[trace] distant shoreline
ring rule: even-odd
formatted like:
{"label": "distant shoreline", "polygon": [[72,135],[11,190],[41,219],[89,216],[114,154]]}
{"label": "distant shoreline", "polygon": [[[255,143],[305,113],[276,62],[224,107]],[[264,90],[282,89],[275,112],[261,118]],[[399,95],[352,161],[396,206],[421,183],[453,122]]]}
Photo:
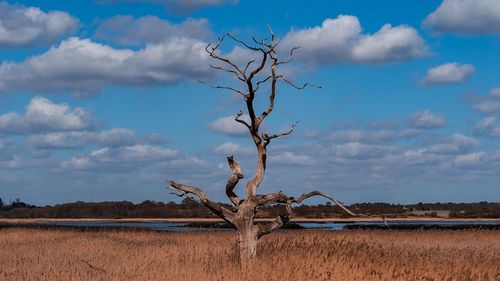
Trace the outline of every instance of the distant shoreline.
{"label": "distant shoreline", "polygon": [[[184,222],[188,223],[197,222],[224,222],[220,219],[216,218],[125,218],[121,219],[93,218],[33,218],[27,219],[5,218],[0,218],[0,223],[19,224],[33,223],[50,221],[53,222],[73,222],[77,221],[84,222],[165,222],[180,223]],[[410,217],[406,218],[386,218],[386,222],[422,222],[426,221],[441,222],[496,222],[500,223],[500,219],[480,218],[447,218],[425,217]],[[291,222],[302,223],[327,223],[331,222],[335,223],[362,222],[372,222],[383,221],[379,218],[302,218],[298,217],[291,220]],[[255,221],[262,221],[262,222],[275,220],[272,218],[259,218]]]}

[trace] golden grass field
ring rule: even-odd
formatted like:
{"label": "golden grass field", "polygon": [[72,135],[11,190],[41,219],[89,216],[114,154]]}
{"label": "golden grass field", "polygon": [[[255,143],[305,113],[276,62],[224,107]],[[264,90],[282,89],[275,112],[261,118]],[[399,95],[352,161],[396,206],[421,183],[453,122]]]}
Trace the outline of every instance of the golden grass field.
{"label": "golden grass field", "polygon": [[267,236],[259,240],[259,259],[247,274],[240,272],[237,262],[237,235],[232,232],[165,233],[141,231],[109,231],[43,230],[13,228],[0,230],[0,280],[65,280],[120,280],[201,280],[341,280],[345,281],[356,280],[500,280],[500,231],[465,230],[461,231],[378,231],[374,230],[332,231],[280,231]]}

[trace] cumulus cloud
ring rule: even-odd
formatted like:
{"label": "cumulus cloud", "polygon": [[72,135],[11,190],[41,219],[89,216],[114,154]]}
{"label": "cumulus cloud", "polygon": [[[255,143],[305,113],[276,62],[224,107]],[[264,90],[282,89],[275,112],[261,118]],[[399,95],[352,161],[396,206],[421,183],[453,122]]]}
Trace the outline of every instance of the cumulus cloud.
{"label": "cumulus cloud", "polygon": [[0,47],[9,47],[13,48],[20,47],[26,47],[44,45],[49,45],[55,42],[59,39],[75,32],[79,24],[78,19],[65,12],[55,11],[44,12],[38,8],[34,7],[27,7],[6,2],[0,2]]}
{"label": "cumulus cloud", "polygon": [[437,32],[446,32],[471,35],[494,34],[500,34],[500,2],[496,0],[444,0],[439,7],[424,20],[424,26],[428,27]]}
{"label": "cumulus cloud", "polygon": [[311,156],[307,155],[300,155],[295,153],[291,151],[284,151],[270,157],[270,162],[279,164],[288,165],[308,166],[314,164],[314,160]]}
{"label": "cumulus cloud", "polygon": [[475,166],[481,163],[484,159],[486,155],[486,153],[482,151],[478,152],[475,152],[467,154],[456,156],[453,160],[452,164],[455,166],[460,167],[468,167]]}
{"label": "cumulus cloud", "polygon": [[447,84],[458,83],[466,81],[470,75],[471,75],[475,72],[475,68],[469,64],[460,64],[456,62],[446,63],[432,68],[427,71],[427,74],[423,81],[426,84]]}
{"label": "cumulus cloud", "polygon": [[348,159],[364,160],[376,158],[381,158],[385,156],[398,150],[392,146],[383,145],[365,144],[357,142],[350,142],[333,146],[333,152],[336,157]]}
{"label": "cumulus cloud", "polygon": [[495,116],[500,116],[500,88],[494,88],[485,96],[473,96],[469,97],[468,102],[472,105],[474,109],[486,115]]}
{"label": "cumulus cloud", "polygon": [[[222,117],[209,124],[209,129],[217,133],[225,134],[231,136],[243,136],[248,134],[248,129],[244,125],[240,123],[235,121],[235,116],[225,116],[227,117]],[[244,115],[239,118],[245,120],[249,122],[249,115]]]}
{"label": "cumulus cloud", "polygon": [[139,136],[132,130],[124,128],[114,128],[108,131],[96,132],[85,131],[81,132],[76,131],[68,132],[56,132],[44,134],[38,134],[30,136],[27,142],[29,147],[42,150],[53,149],[72,149],[81,148],[85,146],[95,144],[110,147],[130,146],[140,144],[158,144],[163,143],[167,140],[163,136],[155,134],[144,136]]}
{"label": "cumulus cloud", "polygon": [[17,169],[22,168],[26,165],[19,156],[15,155],[6,159],[0,158],[0,168],[7,169]]}
{"label": "cumulus cloud", "polygon": [[210,7],[214,7],[227,5],[232,4],[237,4],[240,0],[96,0],[95,2],[103,4],[117,4],[127,2],[133,2],[154,3],[163,4],[167,10],[173,12],[177,14],[188,14],[200,9]]}
{"label": "cumulus cloud", "polygon": [[417,129],[424,129],[441,128],[445,126],[446,122],[445,118],[441,115],[437,115],[433,113],[428,110],[424,110],[416,113],[412,115],[409,121],[411,127]]}
{"label": "cumulus cloud", "polygon": [[237,154],[249,154],[251,153],[255,150],[249,147],[243,147],[233,142],[226,142],[222,144],[215,147],[214,147],[213,151],[218,154],[230,155]]}
{"label": "cumulus cloud", "polygon": [[475,139],[471,137],[456,133],[452,135],[450,140],[446,142],[438,143],[430,146],[428,151],[435,154],[462,154],[466,153],[475,147],[479,146],[480,142]]}
{"label": "cumulus cloud", "polygon": [[491,117],[486,117],[483,119],[477,122],[474,127],[474,130],[477,134],[486,136],[495,137],[500,137],[500,127],[496,125],[496,117],[490,116]]}
{"label": "cumulus cloud", "polygon": [[428,149],[424,148],[414,148],[405,151],[402,155],[394,157],[395,162],[404,163],[404,165],[414,166],[415,165],[428,165],[436,163],[444,158],[439,155],[433,153],[429,153]]}
{"label": "cumulus cloud", "polygon": [[395,132],[387,130],[344,130],[342,131],[335,131],[331,133],[327,136],[327,140],[335,142],[349,142],[372,143],[385,143],[394,140],[396,136]]}
{"label": "cumulus cloud", "polygon": [[38,96],[32,99],[26,107],[26,111],[23,116],[13,112],[8,113],[0,116],[0,133],[9,134],[28,134],[44,132],[63,131],[78,131],[91,129],[94,125],[90,113],[81,108],[77,108],[71,109],[69,105],[65,104],[56,104],[45,98]]}
{"label": "cumulus cloud", "polygon": [[69,160],[65,161],[61,164],[61,169],[84,170],[89,170],[103,168],[113,170],[117,170],[138,169],[141,164],[155,163],[156,162],[173,159],[179,156],[179,151],[150,145],[135,145],[115,148],[108,147],[97,149],[84,156],[77,156],[73,157]]}
{"label": "cumulus cloud", "polygon": [[204,19],[195,19],[189,18],[179,24],[175,24],[159,18],[155,16],[146,16],[135,18],[129,15],[118,15],[102,22],[98,27],[95,33],[95,38],[124,45],[142,45],[148,43],[161,43],[172,37],[182,36],[201,40],[206,39],[212,34],[208,20]]}
{"label": "cumulus cloud", "polygon": [[188,77],[192,79],[201,79],[212,77],[212,73],[208,67],[208,57],[204,49],[205,44],[199,40],[184,38],[173,38],[161,44],[151,44],[140,50],[135,51],[130,49],[115,49],[109,46],[93,42],[88,39],[70,38],[51,48],[43,54],[31,57],[20,63],[10,62],[3,62],[0,66],[0,92],[26,91],[45,92],[63,92],[68,91],[82,95],[96,92],[106,85],[131,86],[150,86],[170,84],[178,82]]}
{"label": "cumulus cloud", "polygon": [[296,54],[298,59],[311,63],[324,65],[344,62],[367,63],[381,63],[407,60],[427,55],[429,51],[424,41],[415,29],[409,26],[403,25],[393,27],[389,24],[384,25],[380,30],[372,34],[363,34],[361,25],[357,17],[346,15],[341,15],[334,19],[326,19],[321,26],[289,31],[284,38],[281,46],[285,49],[290,49],[296,46],[300,47]]}

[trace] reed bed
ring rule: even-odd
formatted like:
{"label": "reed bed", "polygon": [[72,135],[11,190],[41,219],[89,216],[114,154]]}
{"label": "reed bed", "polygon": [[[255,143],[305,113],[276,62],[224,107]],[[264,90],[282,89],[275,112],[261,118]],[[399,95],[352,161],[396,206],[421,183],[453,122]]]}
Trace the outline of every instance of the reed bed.
{"label": "reed bed", "polygon": [[68,230],[0,229],[0,280],[38,280],[63,280],[67,281],[96,280],[173,280],[177,281],[192,280],[301,280],[357,280],[361,281],[370,280],[500,280],[500,231],[471,230],[461,231],[378,231],[374,230],[332,231],[280,231],[259,240],[259,258],[254,267],[242,272],[238,266],[237,239],[235,232],[165,233],[141,231],[82,231]]}

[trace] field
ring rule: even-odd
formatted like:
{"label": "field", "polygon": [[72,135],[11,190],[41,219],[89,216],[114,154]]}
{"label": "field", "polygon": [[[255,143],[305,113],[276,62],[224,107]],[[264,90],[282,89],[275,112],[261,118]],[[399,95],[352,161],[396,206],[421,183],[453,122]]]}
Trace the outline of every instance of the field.
{"label": "field", "polygon": [[0,230],[0,280],[121,280],[288,280],[406,280],[500,280],[500,231],[467,230],[463,231],[281,231],[262,238],[259,243],[259,259],[248,273],[240,272],[237,262],[236,235],[232,232],[164,233],[140,231],[109,231],[40,230],[32,229],[11,228]]}

